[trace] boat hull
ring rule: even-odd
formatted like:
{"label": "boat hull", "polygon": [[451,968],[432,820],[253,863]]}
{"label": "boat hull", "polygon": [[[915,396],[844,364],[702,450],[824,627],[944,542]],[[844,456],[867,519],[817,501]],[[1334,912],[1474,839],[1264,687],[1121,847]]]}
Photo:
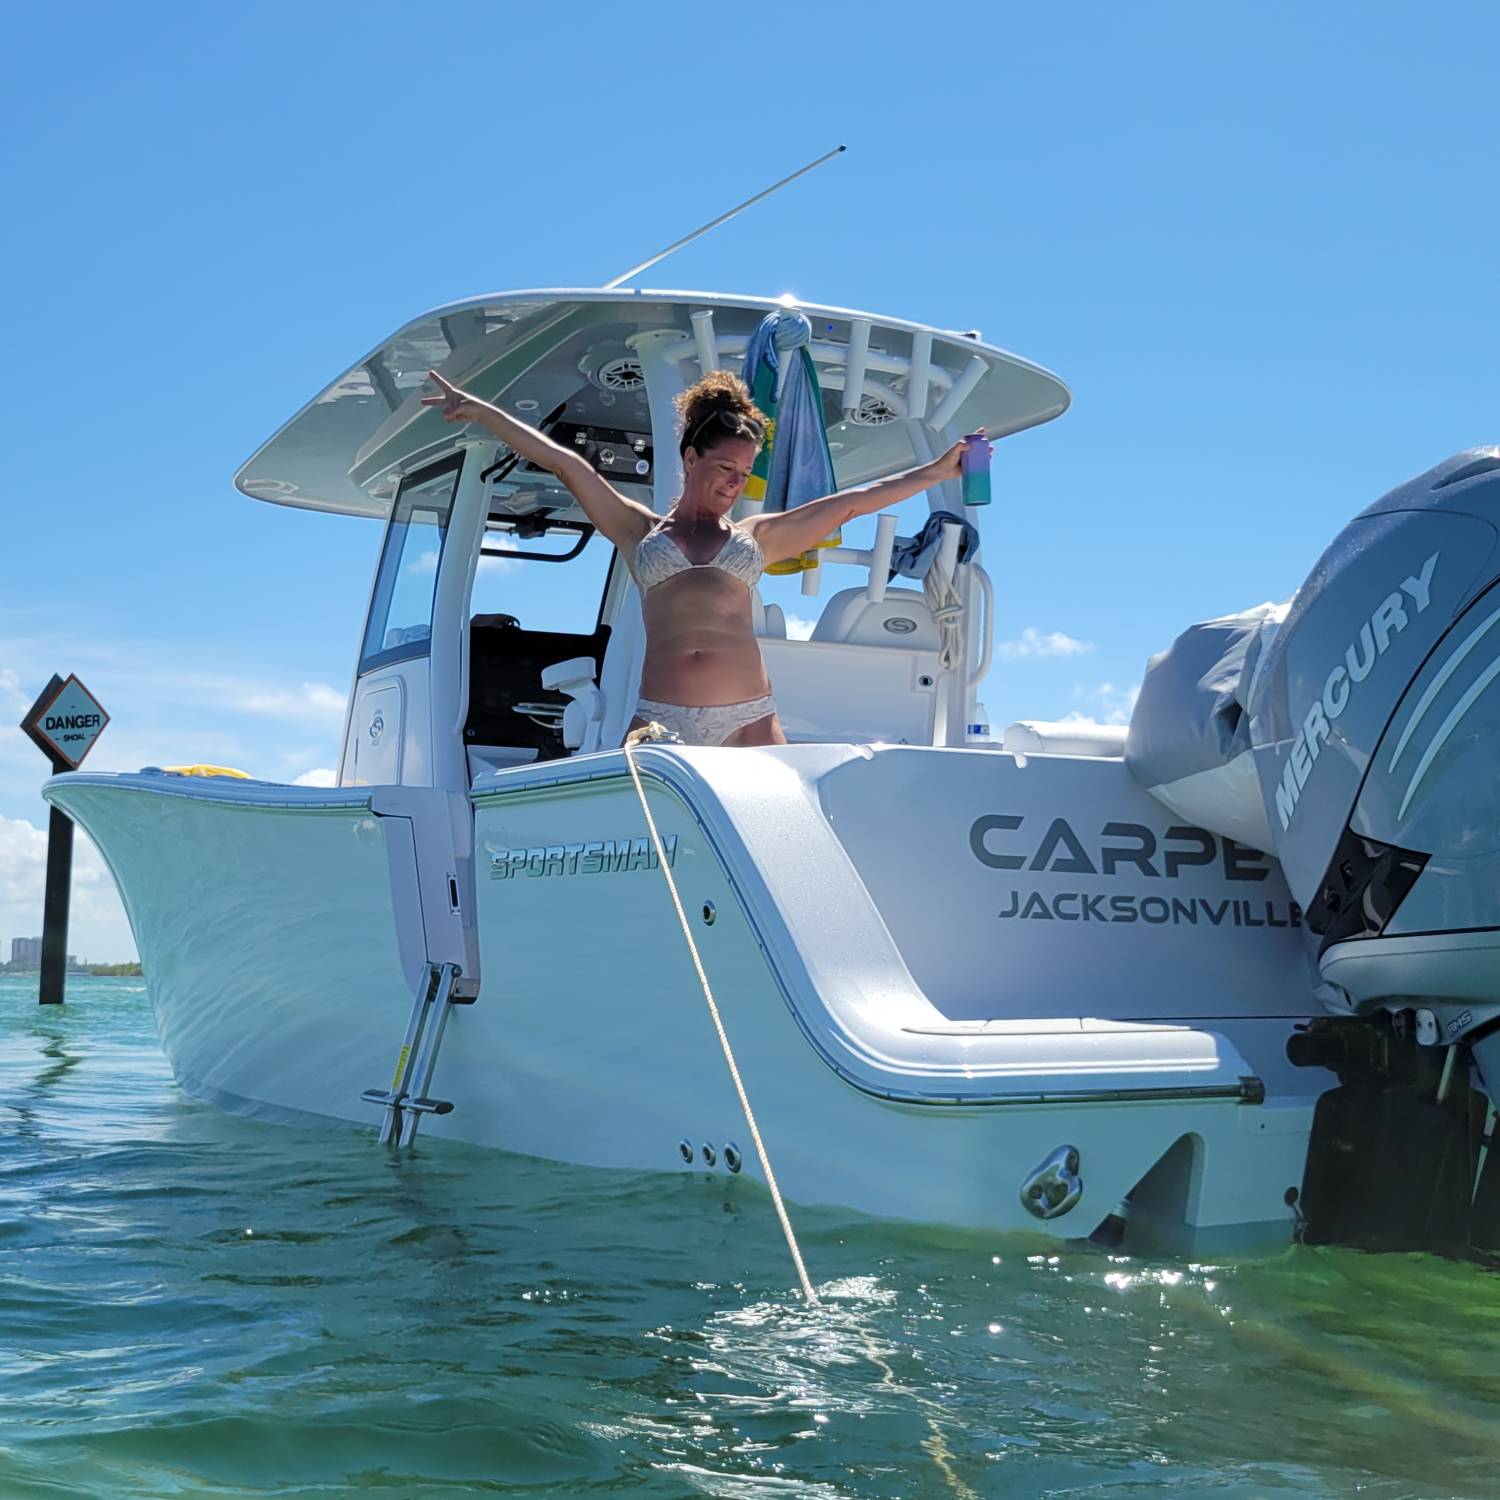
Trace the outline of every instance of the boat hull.
{"label": "boat hull", "polygon": [[[1135,1246],[1200,1253],[1284,1245],[1295,1229],[1286,1191],[1300,1184],[1314,1105],[1325,1081],[1280,1061],[1292,1018],[1227,1016],[1213,1025],[1090,1016],[1082,993],[1077,1016],[952,1021],[927,1000],[820,804],[819,779],[844,762],[793,756],[735,763],[734,789],[721,783],[725,761],[659,751],[642,756],[644,780],[699,949],[783,1192],[791,1199],[918,1221],[1074,1239],[1094,1231],[1129,1194]],[[455,1103],[453,1113],[424,1120],[421,1134],[607,1168],[762,1174],[666,883],[644,840],[636,790],[618,753],[493,777],[475,791],[475,915],[482,963],[478,1002],[453,1009],[431,1092]],[[388,1086],[427,953],[412,926],[410,834],[370,790],[192,786],[177,778],[68,776],[51,784],[48,795],[88,829],[116,876],[136,938],[166,1051],[183,1089],[235,1112],[376,1125],[361,1091]],[[1077,1153],[1083,1194],[1064,1215],[1040,1219],[1023,1200],[1034,1171],[1062,1147]]]}

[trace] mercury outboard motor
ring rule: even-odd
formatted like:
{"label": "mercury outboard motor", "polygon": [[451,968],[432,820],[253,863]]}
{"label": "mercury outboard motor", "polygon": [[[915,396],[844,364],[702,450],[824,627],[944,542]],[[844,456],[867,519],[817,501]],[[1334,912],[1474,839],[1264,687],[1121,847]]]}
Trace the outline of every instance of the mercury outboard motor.
{"label": "mercury outboard motor", "polygon": [[[1127,743],[1127,762],[1158,797],[1179,809],[1186,800],[1205,827],[1230,814],[1241,839],[1258,816],[1315,945],[1328,1021],[1314,1023],[1289,1048],[1293,1062],[1333,1068],[1341,1082],[1319,1105],[1303,1198],[1313,1238],[1500,1248],[1500,1151],[1488,1152],[1500,1080],[1500,447],[1459,454],[1386,495],[1350,522],[1330,546],[1284,613],[1268,607],[1192,629],[1150,666]],[[1195,739],[1165,729],[1195,693],[1200,724]],[[1248,805],[1249,767],[1261,806]]]}
{"label": "mercury outboard motor", "polygon": [[1461,454],[1386,495],[1349,524],[1319,561],[1263,655],[1251,694],[1249,735],[1275,852],[1319,946],[1319,969],[1353,1009],[1418,1006],[1432,1041],[1470,1040],[1487,1092],[1500,1092],[1500,926],[1500,645],[1500,448]]}

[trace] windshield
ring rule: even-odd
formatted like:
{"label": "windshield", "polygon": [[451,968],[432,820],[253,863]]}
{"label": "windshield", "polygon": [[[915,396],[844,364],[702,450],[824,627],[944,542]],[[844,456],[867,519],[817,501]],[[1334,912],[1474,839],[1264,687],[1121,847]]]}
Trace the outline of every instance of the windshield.
{"label": "windshield", "polygon": [[398,490],[384,545],[360,661],[360,674],[390,663],[428,654],[430,646],[432,615],[438,570],[462,459],[459,453],[408,476]]}
{"label": "windshield", "polygon": [[[597,628],[615,549],[590,528],[554,530],[533,537],[518,536],[512,523],[492,517],[485,533],[472,588],[470,618],[503,614],[515,618],[523,629],[588,635]],[[562,568],[542,562],[543,557],[566,563]]]}

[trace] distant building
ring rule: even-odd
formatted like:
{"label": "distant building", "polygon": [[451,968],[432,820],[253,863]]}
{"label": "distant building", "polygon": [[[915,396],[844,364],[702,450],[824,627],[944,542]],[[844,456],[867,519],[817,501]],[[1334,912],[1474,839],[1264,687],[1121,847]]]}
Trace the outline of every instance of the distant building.
{"label": "distant building", "polygon": [[[19,971],[40,970],[42,957],[42,937],[37,937],[12,939],[9,968]],[[79,959],[76,955],[68,954],[64,963],[68,970],[79,970],[85,967],[85,961]]]}

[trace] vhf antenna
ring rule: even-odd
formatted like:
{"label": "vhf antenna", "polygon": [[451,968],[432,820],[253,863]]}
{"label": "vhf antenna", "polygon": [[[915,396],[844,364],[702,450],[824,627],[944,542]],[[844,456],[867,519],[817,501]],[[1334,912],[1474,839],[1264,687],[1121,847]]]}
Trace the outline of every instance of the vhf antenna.
{"label": "vhf antenna", "polygon": [[660,252],[604,284],[602,289],[609,290],[617,288],[682,248],[695,241],[739,214],[847,149],[842,144],[823,155],[668,246]]}

